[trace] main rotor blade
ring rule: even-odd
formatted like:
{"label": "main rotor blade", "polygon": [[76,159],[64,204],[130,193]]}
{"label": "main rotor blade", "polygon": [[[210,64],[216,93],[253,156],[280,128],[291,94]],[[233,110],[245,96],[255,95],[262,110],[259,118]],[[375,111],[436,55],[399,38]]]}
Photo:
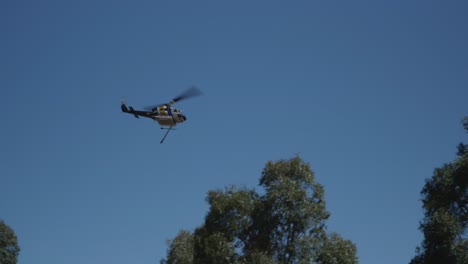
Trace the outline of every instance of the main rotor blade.
{"label": "main rotor blade", "polygon": [[156,108],[167,104],[170,105],[171,105],[176,102],[183,100],[201,95],[202,93],[197,87],[193,86],[192,86],[187,89],[187,90],[176,97],[171,101],[167,103],[157,104],[143,107],[144,110],[147,111],[152,111]]}
{"label": "main rotor blade", "polygon": [[176,102],[183,100],[194,97],[201,95],[202,93],[197,87],[193,86],[192,86],[189,88],[184,92],[178,96],[176,97],[171,101]]}

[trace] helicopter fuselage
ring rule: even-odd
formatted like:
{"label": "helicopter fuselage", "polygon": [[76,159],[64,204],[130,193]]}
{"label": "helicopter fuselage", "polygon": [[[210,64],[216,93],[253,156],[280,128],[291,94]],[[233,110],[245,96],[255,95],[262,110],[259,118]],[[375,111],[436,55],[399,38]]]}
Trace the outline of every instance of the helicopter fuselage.
{"label": "helicopter fuselage", "polygon": [[183,123],[186,119],[185,115],[183,115],[181,110],[172,107],[168,107],[165,105],[163,106],[158,107],[155,109],[153,109],[153,119],[157,121],[161,126],[174,126],[178,123]]}
{"label": "helicopter fuselage", "polygon": [[162,126],[167,126],[171,127],[175,126],[179,123],[186,121],[186,117],[181,110],[172,107],[168,105],[162,105],[154,108],[150,111],[146,111],[134,110],[133,107],[127,107],[123,102],[121,106],[122,111],[126,113],[133,114],[136,118],[143,117],[150,118],[158,122]]}

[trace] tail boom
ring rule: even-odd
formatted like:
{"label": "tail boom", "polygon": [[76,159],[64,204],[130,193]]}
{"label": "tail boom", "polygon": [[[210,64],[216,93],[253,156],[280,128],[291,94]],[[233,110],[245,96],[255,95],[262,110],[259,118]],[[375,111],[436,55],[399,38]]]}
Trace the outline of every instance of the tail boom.
{"label": "tail boom", "polygon": [[134,107],[128,107],[128,109],[124,102],[122,102],[121,107],[122,112],[133,114],[136,117],[134,118],[139,118],[139,116],[138,116],[133,108]]}

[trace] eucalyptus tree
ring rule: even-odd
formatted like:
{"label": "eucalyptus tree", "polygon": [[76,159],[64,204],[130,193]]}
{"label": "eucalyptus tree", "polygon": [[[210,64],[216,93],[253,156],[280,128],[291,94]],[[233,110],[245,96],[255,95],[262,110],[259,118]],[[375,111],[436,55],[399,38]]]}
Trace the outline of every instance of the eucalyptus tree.
{"label": "eucalyptus tree", "polygon": [[0,220],[0,264],[16,264],[20,249],[16,235],[11,227],[5,224],[3,220]]}
{"label": "eucalyptus tree", "polygon": [[255,190],[243,187],[231,186],[223,189],[208,191],[207,200],[210,207],[203,224],[191,233],[181,232],[170,244],[166,259],[162,263],[194,263],[213,264],[224,263],[231,264],[303,264],[307,263],[330,264],[340,263],[353,264],[357,263],[356,247],[351,241],[343,239],[336,233],[328,234],[326,230],[326,221],[330,215],[326,208],[323,186],[315,181],[315,176],[309,165],[297,156],[288,160],[270,161],[266,163],[258,185],[263,188],[262,195]]}
{"label": "eucalyptus tree", "polygon": [[[457,158],[453,162],[445,164],[441,167],[435,169],[432,177],[426,180],[425,184],[421,192],[424,212],[424,217],[420,225],[420,230],[423,232],[424,236],[421,246],[417,248],[415,257],[411,260],[410,264],[430,264],[434,263],[459,264],[463,264],[468,263],[468,232],[467,228],[468,222],[468,145],[461,143],[458,146]],[[468,134],[468,117],[465,117],[463,126]]]}

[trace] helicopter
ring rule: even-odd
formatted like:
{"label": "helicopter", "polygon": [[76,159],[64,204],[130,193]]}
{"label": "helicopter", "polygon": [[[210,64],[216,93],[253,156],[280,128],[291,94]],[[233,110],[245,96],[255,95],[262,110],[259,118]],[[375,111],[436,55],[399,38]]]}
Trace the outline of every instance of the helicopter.
{"label": "helicopter", "polygon": [[200,95],[201,95],[201,91],[195,86],[192,86],[184,92],[167,103],[160,104],[149,106],[142,108],[145,110],[136,110],[130,106],[128,107],[122,99],[121,104],[121,108],[122,112],[134,115],[135,118],[144,117],[152,119],[159,123],[162,129],[168,129],[164,136],[160,142],[162,144],[170,131],[175,129],[174,128],[177,124],[185,122],[187,118],[180,109],[175,109],[172,105],[177,102]]}

